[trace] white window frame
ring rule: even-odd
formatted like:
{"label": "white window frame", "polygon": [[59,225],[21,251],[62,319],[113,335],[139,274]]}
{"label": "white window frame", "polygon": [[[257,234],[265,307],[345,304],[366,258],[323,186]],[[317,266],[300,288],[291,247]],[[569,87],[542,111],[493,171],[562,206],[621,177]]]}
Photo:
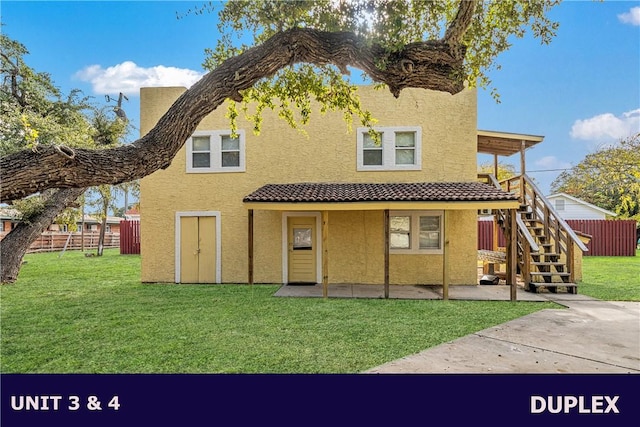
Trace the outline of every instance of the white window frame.
{"label": "white window frame", "polygon": [[[422,130],[420,126],[398,126],[394,127],[373,127],[375,131],[382,133],[382,139],[381,143],[382,153],[382,165],[364,165],[364,135],[369,132],[369,128],[360,126],[357,130],[357,171],[381,171],[422,170],[421,163],[422,157],[421,153],[422,137],[421,139]],[[400,132],[413,132],[415,135],[414,164],[396,164],[396,146],[395,135]]]}
{"label": "white window frame", "polygon": [[[238,130],[235,132],[238,136],[239,142],[239,165],[222,167],[222,136],[228,136],[232,134],[232,130],[214,130],[210,131],[197,131],[186,141],[186,173],[215,173],[242,172],[246,172],[245,157],[245,134],[244,130]],[[206,168],[202,167],[193,167],[193,137],[206,136],[210,137],[211,144],[209,153],[210,157],[210,167]]]}
{"label": "white window frame", "polygon": [[[390,217],[397,216],[401,216],[410,217],[410,249],[395,249],[390,247],[390,254],[443,254],[444,230],[444,211],[440,210],[430,210],[428,211],[390,211]],[[420,217],[424,217],[427,216],[435,216],[440,218],[440,227],[439,231],[440,235],[439,249],[419,249],[419,243],[420,235],[419,231],[420,227]]]}
{"label": "white window frame", "polygon": [[565,211],[565,208],[566,204],[564,199],[556,199],[554,202],[554,207],[556,211]]}

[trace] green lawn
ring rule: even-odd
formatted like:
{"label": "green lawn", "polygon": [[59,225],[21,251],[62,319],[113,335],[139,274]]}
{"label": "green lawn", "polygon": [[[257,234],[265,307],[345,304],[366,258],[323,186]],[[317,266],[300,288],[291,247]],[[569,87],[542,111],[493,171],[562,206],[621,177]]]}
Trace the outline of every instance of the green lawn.
{"label": "green lawn", "polygon": [[583,257],[583,281],[579,284],[578,292],[587,295],[600,299],[605,300],[640,301],[640,251],[636,251],[636,257]]}
{"label": "green lawn", "polygon": [[60,259],[57,253],[28,255],[17,282],[0,288],[1,371],[5,373],[354,373],[494,325],[546,308],[558,307],[550,303],[443,301],[425,301],[362,299],[272,298],[278,287],[273,285],[201,285],[139,284],[140,256],[119,255],[117,250],[106,250],[103,258],[88,258],[77,252],[68,252]]}

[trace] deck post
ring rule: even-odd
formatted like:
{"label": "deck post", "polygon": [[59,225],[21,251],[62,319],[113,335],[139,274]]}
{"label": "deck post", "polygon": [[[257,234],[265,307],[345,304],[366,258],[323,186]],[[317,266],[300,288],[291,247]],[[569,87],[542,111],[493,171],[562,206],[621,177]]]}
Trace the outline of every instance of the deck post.
{"label": "deck post", "polygon": [[248,212],[248,284],[253,286],[254,280],[254,213],[253,209],[249,209]]}
{"label": "deck post", "polygon": [[526,164],[525,157],[526,142],[523,140],[521,141],[520,158],[520,180],[519,184],[520,188],[519,187],[521,202],[521,204],[526,204],[525,183]]}
{"label": "deck post", "polygon": [[507,282],[510,286],[510,301],[516,301],[517,281],[516,282],[517,266],[517,231],[516,216],[517,212],[516,209],[509,209],[508,225],[509,229],[509,240],[507,248]]}
{"label": "deck post", "polygon": [[322,278],[323,294],[323,298],[328,298],[328,237],[328,211],[324,210],[322,213]]}
{"label": "deck post", "polygon": [[389,299],[389,269],[390,247],[390,221],[389,210],[385,208],[384,213],[384,272],[384,297]]}
{"label": "deck post", "polygon": [[443,216],[442,233],[444,234],[443,241],[443,300],[448,300],[449,298],[449,249],[448,251],[449,242],[447,230],[447,225],[448,221],[449,211],[445,209]]}

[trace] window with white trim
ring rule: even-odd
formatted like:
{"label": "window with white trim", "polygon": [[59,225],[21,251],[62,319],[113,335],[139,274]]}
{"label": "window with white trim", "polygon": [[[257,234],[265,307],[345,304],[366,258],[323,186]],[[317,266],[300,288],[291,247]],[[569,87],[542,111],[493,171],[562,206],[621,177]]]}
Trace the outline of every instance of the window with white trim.
{"label": "window with white trim", "polygon": [[564,211],[565,209],[565,200],[563,199],[556,199],[555,202],[555,209],[559,211]]}
{"label": "window with white trim", "polygon": [[405,170],[421,170],[421,128],[414,126],[404,126],[400,127],[373,127],[380,135],[380,142],[376,141],[369,133],[369,128],[358,128],[357,141],[357,171],[366,171]]}
{"label": "window with white trim", "polygon": [[187,152],[186,161],[186,165],[187,173],[208,173],[231,172],[245,172],[245,135],[243,130],[236,130],[237,137],[232,137],[232,132],[228,130],[223,131],[197,131],[187,140],[186,147]]}
{"label": "window with white trim", "polygon": [[392,211],[390,214],[390,252],[402,254],[441,254],[443,238],[442,223],[443,211]]}

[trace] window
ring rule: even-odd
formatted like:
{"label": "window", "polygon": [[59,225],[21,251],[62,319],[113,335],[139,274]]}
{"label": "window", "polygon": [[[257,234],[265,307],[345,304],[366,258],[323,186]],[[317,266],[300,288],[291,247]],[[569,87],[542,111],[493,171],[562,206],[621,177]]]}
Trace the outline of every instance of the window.
{"label": "window", "polygon": [[358,128],[357,145],[357,171],[380,170],[421,170],[421,127],[376,127],[375,130],[380,133],[381,142],[377,143],[370,135],[368,128]]}
{"label": "window", "polygon": [[395,253],[413,254],[428,253],[438,254],[442,253],[442,211],[398,211],[390,213],[390,252]]}
{"label": "window", "polygon": [[238,129],[236,138],[232,138],[231,131],[197,131],[193,135],[187,142],[187,156],[186,163],[187,173],[245,172],[245,144],[244,131]]}
{"label": "window", "polygon": [[564,211],[565,209],[565,200],[563,199],[556,199],[555,202],[555,209],[559,211]]}
{"label": "window", "polygon": [[112,232],[111,225],[107,224],[106,223],[105,232],[109,233]]}

